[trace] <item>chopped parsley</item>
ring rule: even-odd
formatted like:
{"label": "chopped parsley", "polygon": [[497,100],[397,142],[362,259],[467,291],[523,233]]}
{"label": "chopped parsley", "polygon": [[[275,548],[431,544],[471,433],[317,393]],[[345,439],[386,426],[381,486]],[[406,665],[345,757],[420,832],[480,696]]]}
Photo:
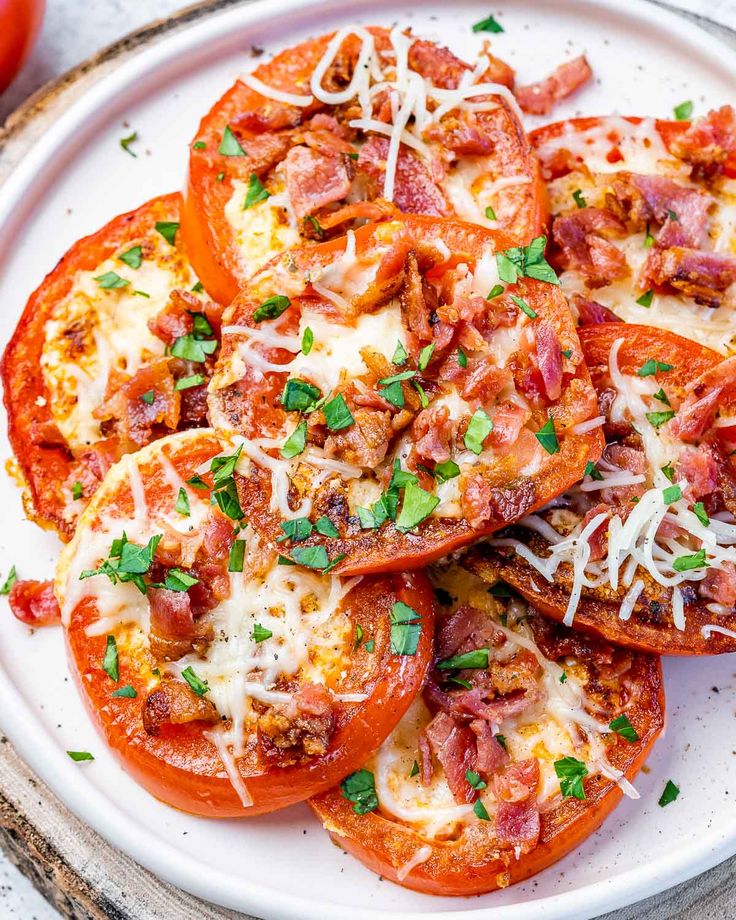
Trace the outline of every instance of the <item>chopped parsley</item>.
{"label": "chopped parsley", "polygon": [[673,113],[676,120],[681,121],[686,121],[690,119],[692,115],[694,106],[692,100],[688,100],[676,105],[673,109]]}
{"label": "chopped parsley", "polygon": [[563,684],[567,682],[567,673],[563,670],[559,678],[559,683]]}
{"label": "chopped parsley", "polygon": [[180,391],[195,387],[204,384],[205,380],[204,376],[200,374],[195,374],[178,379],[174,386],[174,391]]}
{"label": "chopped parsley", "polygon": [[662,472],[670,482],[674,482],[675,471],[674,468],[670,462],[660,469]]}
{"label": "chopped parsley", "polygon": [[155,229],[170,245],[174,246],[175,244],[176,235],[180,227],[180,222],[166,221],[164,222],[156,222]]}
{"label": "chopped parsley", "polygon": [[709,526],[710,520],[708,515],[702,502],[696,502],[693,506],[693,511],[700,523],[704,526]]}
{"label": "chopped parsley", "polygon": [[246,156],[247,154],[235,135],[229,125],[226,125],[222,137],[221,142],[218,149],[218,153],[225,156]]}
{"label": "chopped parsley", "polygon": [[561,284],[553,268],[547,261],[544,255],[547,240],[545,236],[538,236],[526,247],[514,247],[496,254],[499,278],[506,283],[514,283],[521,277],[527,277],[557,285]]}
{"label": "chopped parsley", "polygon": [[171,347],[171,355],[195,363],[204,363],[207,356],[213,354],[217,347],[216,339],[207,337],[213,335],[213,331],[203,314],[193,314],[194,323],[193,332],[177,337]]}
{"label": "chopped parsley", "polygon": [[486,18],[476,23],[472,26],[472,31],[475,33],[481,32],[500,33],[504,32],[503,26],[497,21],[493,15],[490,15]]}
{"label": "chopped parsley", "polygon": [[483,780],[477,772],[470,769],[466,771],[465,776],[466,780],[471,787],[476,790],[481,790],[487,788],[487,783]]}
{"label": "chopped parsley", "polygon": [[429,404],[429,399],[425,391],[419,382],[416,379],[411,381],[413,387],[416,391],[419,397],[422,408],[427,408]]}
{"label": "chopped parsley", "polygon": [[409,778],[413,778],[415,776],[419,774],[420,770],[417,760],[414,760],[411,770],[409,774]]}
{"label": "chopped parsley", "polygon": [[581,189],[576,189],[572,194],[573,199],[576,205],[580,209],[585,208],[587,204]]}
{"label": "chopped parsley", "polygon": [[330,519],[326,516],[321,516],[314,525],[317,532],[324,536],[332,538],[339,538],[339,532]]}
{"label": "chopped parsley", "polygon": [[80,580],[102,574],[107,576],[113,584],[129,582],[133,582],[143,595],[148,590],[142,576],[148,572],[152,564],[156,547],[162,538],[161,534],[152,536],[145,547],[129,541],[124,531],[120,538],[113,540],[108,558],[96,569],[82,571],[79,576]]}
{"label": "chopped parsley", "polygon": [[253,313],[253,321],[260,322],[266,319],[275,319],[282,315],[291,303],[290,299],[284,295],[273,295],[262,303]]}
{"label": "chopped parsley", "polygon": [[206,149],[206,143],[203,141],[197,141],[193,143],[193,149],[200,150]]}
{"label": "chopped parsley", "polygon": [[320,390],[312,384],[299,378],[292,378],[287,380],[281,398],[281,404],[285,411],[306,411],[314,406],[321,396]]}
{"label": "chopped parsley", "polygon": [[305,356],[309,354],[312,348],[314,341],[314,336],[313,331],[310,327],[306,327],[303,333],[301,343],[301,351]]}
{"label": "chopped parsley", "polygon": [[529,318],[533,319],[537,317],[537,314],[524,299],[510,294],[512,300],[520,310],[526,314]]}
{"label": "chopped parsley", "polygon": [[192,286],[191,291],[195,293],[201,293],[205,290],[201,281],[198,281]]}
{"label": "chopped parsley", "polygon": [[659,807],[664,807],[676,800],[680,793],[680,789],[672,780],[668,780],[658,802]]}
{"label": "chopped parsley", "polygon": [[413,482],[406,485],[404,493],[404,498],[401,511],[396,522],[396,527],[400,532],[405,533],[416,527],[429,516],[439,503],[440,499],[431,493],[426,491]]}
{"label": "chopped parsley", "polygon": [[341,430],[354,424],[354,418],[348,407],[342,394],[338,394],[334,398],[325,403],[322,409],[326,422],[328,428],[332,431],[336,431]]}
{"label": "chopped parsley", "polygon": [[488,205],[485,210],[485,217],[489,220],[496,221],[497,219],[496,214],[492,206]]}
{"label": "chopped parsley", "polygon": [[326,569],[330,564],[326,550],[323,546],[310,546],[308,547],[295,547],[291,553],[293,561],[298,564],[308,568],[319,569]]}
{"label": "chopped parsley", "polygon": [[487,301],[488,300],[494,299],[503,293],[505,288],[502,284],[495,284],[486,297]]}
{"label": "chopped parsley", "polygon": [[311,226],[314,233],[318,239],[322,239],[324,236],[324,230],[319,223],[316,217],[312,215],[308,215],[305,219],[305,223],[307,223]]}
{"label": "chopped parsley", "polygon": [[418,365],[418,369],[423,372],[427,367],[430,361],[436,345],[433,343],[424,347],[419,354]]}
{"label": "chopped parsley", "polygon": [[17,579],[17,574],[15,565],[13,565],[10,570],[6,579],[0,588],[0,596],[8,596]]}
{"label": "chopped parsley", "polygon": [[649,308],[651,305],[653,297],[653,290],[649,289],[643,294],[638,298],[636,299],[636,303],[644,307]]}
{"label": "chopped parsley", "polygon": [[182,677],[197,696],[203,697],[209,690],[207,682],[200,679],[196,674],[190,665],[181,672]]}
{"label": "chopped parsley", "polygon": [[79,762],[92,761],[96,758],[90,753],[85,751],[67,751],[68,756],[75,762]]}
{"label": "chopped parsley", "polygon": [[305,540],[312,534],[313,526],[307,517],[302,517],[282,521],[279,526],[283,532],[283,536],[277,538],[277,542],[282,542],[288,539],[294,542],[301,542]]}
{"label": "chopped parsley", "polygon": [[199,579],[178,568],[173,568],[167,572],[163,585],[166,589],[177,592],[182,593],[186,591],[191,587],[199,583]]}
{"label": "chopped parsley", "polygon": [[473,805],[473,811],[476,816],[481,820],[490,821],[490,817],[486,808],[479,797]]}
{"label": "chopped parsley", "polygon": [[550,456],[560,451],[559,441],[554,426],[554,420],[550,417],[543,427],[539,431],[535,433],[535,437]]}
{"label": "chopped parsley", "polygon": [[706,559],[706,550],[702,548],[694,554],[683,555],[678,557],[673,560],[672,564],[673,570],[679,573],[691,570],[708,567]]}
{"label": "chopped parsley", "polygon": [[287,439],[280,451],[280,455],[285,459],[291,459],[304,451],[306,445],[307,429],[307,424],[305,420],[302,420]]}
{"label": "chopped parsley", "polygon": [[488,669],[489,660],[489,648],[482,648],[451,657],[437,663],[437,668],[441,670]]}
{"label": "chopped parsley", "polygon": [[131,145],[138,140],[138,134],[136,130],[129,135],[120,139],[119,143],[122,149],[132,157],[137,158],[137,154],[131,149]]}
{"label": "chopped parsley", "polygon": [[663,389],[664,388],[660,388],[657,392],[653,394],[653,398],[658,400],[666,405],[671,405],[670,401]]}
{"label": "chopped parsley", "polygon": [[663,490],[662,495],[664,503],[669,505],[679,501],[682,497],[682,491],[679,485],[671,485]]}
{"label": "chopped parsley", "polygon": [[72,486],[71,493],[72,491],[72,497],[75,501],[83,497],[83,487],[81,481],[75,481]]}
{"label": "chopped parsley", "polygon": [[235,539],[230,550],[228,562],[228,572],[243,572],[245,548],[245,541],[241,539]]}
{"label": "chopped parsley", "polygon": [[138,694],[134,687],[131,685],[126,685],[113,691],[112,696],[120,698],[136,698]]}
{"label": "chopped parsley", "polygon": [[270,197],[270,193],[261,182],[254,171],[249,178],[247,190],[242,209],[247,210]]}
{"label": "chopped parsley", "polygon": [[460,475],[460,469],[457,463],[450,459],[449,460],[436,464],[433,472],[435,477],[440,484],[452,479]]}
{"label": "chopped parsley", "polygon": [[495,738],[504,750],[508,750],[505,736],[501,734],[495,734]]}
{"label": "chopped parsley", "polygon": [[113,271],[109,271],[99,276],[95,276],[94,280],[98,282],[100,288],[108,290],[109,289],[120,289],[130,285],[130,281],[123,278]]}
{"label": "chopped parsley", "polygon": [[584,763],[574,757],[566,756],[554,763],[555,772],[560,782],[560,787],[563,797],[573,797],[584,801],[586,796],[582,780],[588,773],[588,769]]}
{"label": "chopped parsley", "polygon": [[388,385],[379,389],[379,394],[387,401],[398,408],[403,408],[405,404],[405,399],[401,383],[400,381],[394,381]]}
{"label": "chopped parsley", "polygon": [[396,347],[393,355],[391,361],[395,366],[403,366],[406,362],[408,358],[408,354],[404,346],[401,341],[397,341]]}
{"label": "chopped parsley", "polygon": [[631,724],[626,714],[622,714],[609,723],[609,728],[614,732],[622,737],[630,743],[634,743],[639,740],[639,735]]}
{"label": "chopped parsley", "polygon": [[457,351],[457,362],[460,367],[465,368],[467,367],[468,361],[467,356],[461,346],[458,346]]}
{"label": "chopped parsley", "polygon": [[375,646],[375,640],[371,639],[364,643],[364,647],[365,651],[372,654],[374,650]]}
{"label": "chopped parsley", "polygon": [[675,416],[675,412],[672,410],[668,410],[664,411],[658,411],[645,413],[647,419],[652,426],[657,429],[670,420]]}
{"label": "chopped parsley", "polygon": [[637,375],[640,377],[645,377],[654,375],[660,372],[664,372],[672,370],[675,365],[664,363],[654,359],[648,359],[637,371]]}
{"label": "chopped parsley", "polygon": [[677,213],[673,210],[668,208],[666,212],[670,220],[674,222],[679,222],[679,217]]}
{"label": "chopped parsley", "polygon": [[592,461],[588,461],[585,468],[584,472],[584,476],[589,476],[591,480],[598,481],[602,481],[603,477],[597,468],[596,464]]}
{"label": "chopped parsley", "polygon": [[653,235],[651,234],[649,222],[647,222],[646,227],[646,232],[644,240],[644,244],[645,248],[651,248],[654,244],[655,240]]}
{"label": "chopped parsley", "polygon": [[272,637],[273,633],[269,630],[256,623],[253,628],[250,638],[258,644]]}
{"label": "chopped parsley", "polygon": [[106,641],[106,648],[102,663],[102,667],[106,674],[115,682],[119,682],[119,667],[118,652],[115,637],[108,634]]}
{"label": "chopped parsley", "polygon": [[421,631],[421,617],[413,608],[399,600],[393,605],[390,615],[390,644],[392,653],[405,656],[412,656],[416,654]]}
{"label": "chopped parsley", "polygon": [[119,255],[118,259],[126,264],[132,269],[136,269],[140,268],[143,259],[142,254],[142,247],[137,245]]}
{"label": "chopped parsley", "polygon": [[341,792],[344,798],[353,804],[353,811],[359,815],[367,814],[378,808],[379,803],[375,787],[374,773],[366,769],[361,769],[346,777],[340,784]]}
{"label": "chopped parsley", "polygon": [[493,429],[493,422],[487,414],[482,408],[478,408],[471,418],[464,436],[464,443],[465,447],[476,455],[481,455],[483,448],[483,442]]}
{"label": "chopped parsley", "polygon": [[174,509],[176,512],[185,517],[190,516],[190,506],[188,494],[184,487],[180,487]]}

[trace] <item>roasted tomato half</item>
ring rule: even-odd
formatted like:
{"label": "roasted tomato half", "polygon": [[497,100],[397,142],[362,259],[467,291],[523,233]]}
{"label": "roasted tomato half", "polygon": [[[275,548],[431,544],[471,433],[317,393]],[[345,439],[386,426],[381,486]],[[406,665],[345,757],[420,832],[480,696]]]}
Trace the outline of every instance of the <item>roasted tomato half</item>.
{"label": "roasted tomato half", "polygon": [[210,417],[214,427],[243,437],[237,483],[245,514],[261,536],[295,561],[306,559],[345,574],[418,567],[512,521],[549,501],[581,476],[587,462],[598,458],[603,440],[590,421],[598,409],[566,302],[543,255],[544,237],[525,247],[512,247],[506,236],[466,224],[404,215],[398,220],[366,226],[340,239],[292,251],[264,266],[230,307],[224,320],[222,353],[210,385]]}
{"label": "roasted tomato half", "polygon": [[521,591],[541,612],[626,647],[665,654],[693,655],[736,651],[736,468],[733,455],[736,444],[736,358],[724,359],[704,347],[662,330],[621,324],[605,324],[580,330],[584,355],[597,389],[607,443],[600,462],[589,464],[583,480],[547,507],[473,553],[468,564],[488,581],[504,579]]}
{"label": "roasted tomato half", "polygon": [[118,217],[71,248],[31,296],[3,357],[2,374],[10,440],[28,487],[27,513],[41,525],[55,528],[64,540],[71,537],[77,518],[111,464],[126,452],[134,451],[155,438],[173,431],[206,425],[206,385],[217,345],[219,308],[197,294],[201,289],[182,248],[179,231],[181,195],[173,194],[151,200],[138,209]]}
{"label": "roasted tomato half", "polygon": [[537,129],[531,136],[547,180],[553,221],[550,260],[561,272],[561,281],[581,324],[620,320],[651,325],[684,335],[724,354],[736,353],[736,234],[732,217],[736,191],[736,115],[729,105],[691,123],[620,117],[582,118]]}
{"label": "roasted tomato half", "polygon": [[282,564],[243,521],[231,475],[236,459],[231,445],[206,429],[170,435],[122,459],[109,472],[82,516],[73,540],[63,549],[55,580],[72,668],[91,716],[127,771],[160,800],[189,812],[213,817],[250,816],[276,810],[323,790],[361,764],[394,727],[419,690],[429,663],[433,625],[433,596],[424,574],[388,575],[348,580]]}
{"label": "roasted tomato half", "polygon": [[539,233],[547,211],[538,166],[516,113],[516,106],[507,87],[497,83],[496,60],[484,54],[475,69],[441,47],[395,29],[350,27],[288,49],[240,78],[204,117],[191,146],[183,230],[194,265],[210,295],[228,304],[248,277],[274,255],[305,240],[317,241],[341,235],[358,221],[373,220],[397,210],[440,217],[451,216],[510,232],[519,243],[526,243]]}
{"label": "roasted tomato half", "polygon": [[570,852],[597,828],[626,793],[637,796],[631,782],[664,725],[664,697],[659,657],[617,649],[548,622],[522,600],[490,594],[486,583],[455,566],[432,573],[441,607],[436,642],[434,668],[422,694],[379,750],[357,771],[335,788],[311,800],[312,807],[338,845],[359,858],[371,870],[406,887],[438,895],[473,895],[501,888],[535,874]]}

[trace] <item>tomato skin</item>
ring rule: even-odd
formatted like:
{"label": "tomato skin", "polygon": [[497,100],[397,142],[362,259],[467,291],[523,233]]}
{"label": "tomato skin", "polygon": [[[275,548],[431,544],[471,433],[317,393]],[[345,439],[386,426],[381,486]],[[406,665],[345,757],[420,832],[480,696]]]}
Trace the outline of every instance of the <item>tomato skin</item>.
{"label": "tomato skin", "polygon": [[[309,804],[336,844],[358,858],[365,866],[381,876],[410,889],[439,896],[466,896],[486,893],[523,880],[541,871],[571,852],[598,828],[621,800],[623,793],[617,785],[597,777],[585,781],[586,801],[573,798],[555,799],[552,807],[542,810],[540,842],[531,852],[516,859],[512,851],[501,857],[495,844],[492,824],[473,835],[464,832],[457,840],[431,842],[409,827],[375,812],[358,816],[337,787],[310,800]],[[620,738],[608,750],[609,761],[631,781],[645,761],[664,724],[664,691],[660,659],[654,656],[640,656],[634,664],[634,703],[629,715],[636,724],[648,726],[637,744],[632,744]],[[399,879],[399,872],[424,845],[432,850],[427,860],[414,867],[405,878]]]}
{"label": "tomato skin", "polygon": [[35,43],[45,11],[45,0],[0,0],[0,92],[4,91],[11,83],[27,59]]}
{"label": "tomato skin", "polygon": [[[214,745],[204,736],[213,726],[200,722],[162,726],[157,736],[146,733],[141,718],[141,707],[151,689],[151,655],[131,655],[123,643],[118,642],[119,682],[113,682],[102,667],[107,635],[88,635],[87,628],[99,618],[94,602],[85,598],[74,609],[64,631],[71,668],[90,717],[125,769],[141,785],[160,800],[189,813],[211,817],[250,817],[286,807],[325,789],[358,768],[392,730],[419,691],[430,663],[434,617],[434,595],[424,572],[365,579],[353,589],[346,601],[353,626],[361,625],[365,639],[374,638],[374,652],[367,652],[362,644],[352,652],[349,690],[368,694],[364,701],[337,704],[335,729],[325,755],[284,767],[263,767],[258,761],[254,737],[246,747],[245,756],[237,762],[254,804],[246,809],[227,777]],[[166,456],[184,479],[222,450],[222,442],[208,429],[163,438],[171,445],[178,438],[179,448]],[[417,611],[422,623],[417,652],[411,657],[391,653],[389,613],[394,602],[401,600]],[[76,534],[95,524],[97,507],[114,508],[123,517],[136,513],[126,478],[111,485],[108,476],[82,518]],[[143,465],[141,472],[149,508],[158,492],[165,493],[165,482]],[[115,689],[130,684],[138,693],[134,699],[111,696]],[[60,565],[56,585],[57,595],[63,597],[65,573]],[[65,549],[62,561],[74,558],[78,537]],[[145,449],[160,450],[161,440]]]}
{"label": "tomato skin", "polygon": [[[303,541],[302,546],[324,545],[331,560],[344,553],[346,558],[333,569],[337,574],[354,575],[421,567],[464,546],[543,506],[581,477],[588,461],[597,461],[605,444],[599,429],[580,434],[570,431],[584,406],[589,419],[596,413],[596,402],[584,361],[579,362],[550,411],[558,433],[566,432],[558,452],[545,458],[539,472],[517,481],[498,483],[509,490],[509,506],[481,527],[473,527],[463,518],[430,518],[422,524],[418,533],[403,534],[392,525],[341,538],[326,538],[316,533]],[[474,263],[489,243],[499,252],[514,245],[509,235],[448,219],[439,224],[433,218],[417,215],[402,215],[397,220],[365,226],[354,232],[358,257],[368,256],[391,234],[392,245],[426,243],[439,236],[456,260]],[[251,474],[239,478],[239,492],[244,511],[254,527],[273,546],[282,534],[279,514],[270,509],[270,475],[254,463]],[[577,350],[577,339],[566,300],[556,286],[524,278],[521,293],[535,314],[549,321],[561,339]],[[299,273],[318,272],[346,248],[345,237],[290,251]],[[275,395],[282,391],[287,374],[267,373],[262,390],[251,390],[256,425],[241,432],[248,437],[262,437],[258,416],[265,429],[268,418],[262,406],[276,406]],[[263,298],[256,279],[254,294],[246,287],[230,308],[229,324],[253,324],[252,315]],[[217,426],[229,418],[227,390],[220,394],[210,390],[210,416]],[[234,347],[230,338],[224,337],[220,360],[221,367]],[[538,419],[540,429],[548,416]],[[513,503],[525,501],[523,509]]]}
{"label": "tomato skin", "polygon": [[74,531],[74,522],[66,513],[68,498],[62,488],[72,471],[72,456],[65,446],[40,442],[34,432],[53,423],[48,391],[39,370],[45,336],[44,327],[55,305],[69,293],[78,272],[92,270],[122,248],[127,241],[150,232],[155,222],[161,220],[178,220],[181,206],[181,194],[173,193],[152,199],[133,211],[117,216],[96,232],[77,241],[63,256],[31,295],[11,339],[6,348],[0,365],[8,423],[8,436],[31,496],[26,509],[29,516],[42,527],[56,530],[62,540],[69,541]]}
{"label": "tomato skin", "polygon": [[[243,178],[238,157],[220,155],[218,151],[225,126],[237,125],[242,113],[256,113],[255,120],[263,120],[265,134],[287,133],[319,111],[332,111],[332,107],[316,101],[303,108],[287,106],[264,97],[238,80],[213,106],[201,121],[191,146],[181,230],[195,270],[209,295],[220,303],[230,304],[252,271],[244,264],[225,213],[225,207],[233,193],[233,177]],[[527,243],[541,232],[548,218],[547,191],[528,139],[522,126],[509,106],[503,101],[504,136],[496,155],[513,166],[513,174],[528,174],[529,182],[518,186],[518,215],[512,235],[516,243]],[[313,70],[322,57],[334,33],[329,33],[285,50],[255,69],[254,75],[266,84],[287,92],[305,94]],[[381,27],[368,27],[379,47],[389,47],[389,31]],[[356,55],[357,38],[351,36],[343,47],[352,45]],[[254,158],[256,173],[262,171]],[[270,118],[277,127],[268,128]]]}
{"label": "tomato skin", "polygon": [[[728,653],[736,650],[736,639],[714,631],[707,640],[700,631],[703,626],[715,621],[731,630],[736,630],[736,614],[724,614],[715,619],[703,602],[688,604],[685,630],[663,627],[654,616],[647,618],[635,610],[627,622],[619,618],[621,595],[603,587],[596,589],[584,588],[574,619],[575,629],[627,648],[655,654],[686,656]],[[670,371],[657,373],[668,394],[682,398],[687,384],[721,363],[722,356],[702,345],[664,330],[632,324],[609,323],[579,328],[580,339],[594,385],[606,371],[611,347],[619,338],[624,340],[618,352],[619,369],[626,374],[634,374],[648,358],[674,365]],[[514,554],[483,548],[471,552],[468,564],[472,571],[490,581],[502,579],[510,584],[541,612],[558,622],[563,620],[569,600],[570,582],[559,579],[540,587],[537,571]],[[671,609],[671,594],[640,569],[639,575],[645,582],[644,596],[651,602],[656,602],[664,610]],[[523,538],[535,552],[544,554],[548,543],[524,530]]]}

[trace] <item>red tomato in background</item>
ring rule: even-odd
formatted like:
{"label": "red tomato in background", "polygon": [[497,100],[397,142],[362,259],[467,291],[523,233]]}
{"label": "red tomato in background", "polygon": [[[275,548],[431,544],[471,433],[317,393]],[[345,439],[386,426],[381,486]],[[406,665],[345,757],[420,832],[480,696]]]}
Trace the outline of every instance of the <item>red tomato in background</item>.
{"label": "red tomato in background", "polygon": [[45,0],[0,0],[0,92],[4,91],[14,78],[27,58],[35,42],[45,12]]}

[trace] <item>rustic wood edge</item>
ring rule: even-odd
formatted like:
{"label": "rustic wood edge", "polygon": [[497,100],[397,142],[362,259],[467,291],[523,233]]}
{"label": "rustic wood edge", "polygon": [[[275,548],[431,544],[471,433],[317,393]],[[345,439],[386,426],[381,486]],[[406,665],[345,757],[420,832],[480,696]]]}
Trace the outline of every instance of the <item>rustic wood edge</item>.
{"label": "rustic wood edge", "polygon": [[[4,736],[0,740],[0,848],[62,916],[73,920],[196,920],[248,920],[244,915],[226,910],[192,897],[182,900],[180,891],[155,877],[125,855],[114,850],[73,815],[27,767]],[[138,49],[219,11],[251,0],[203,0],[126,35],[35,92],[7,118],[0,132],[0,181],[4,180],[36,137],[97,79],[114,69]],[[622,910],[606,915],[599,920],[697,920],[703,917],[729,919],[733,917],[733,880],[736,870],[736,856],[692,880]],[[736,32],[706,17],[675,8],[662,0],[648,0],[658,6],[675,12],[716,36],[736,45]]]}

